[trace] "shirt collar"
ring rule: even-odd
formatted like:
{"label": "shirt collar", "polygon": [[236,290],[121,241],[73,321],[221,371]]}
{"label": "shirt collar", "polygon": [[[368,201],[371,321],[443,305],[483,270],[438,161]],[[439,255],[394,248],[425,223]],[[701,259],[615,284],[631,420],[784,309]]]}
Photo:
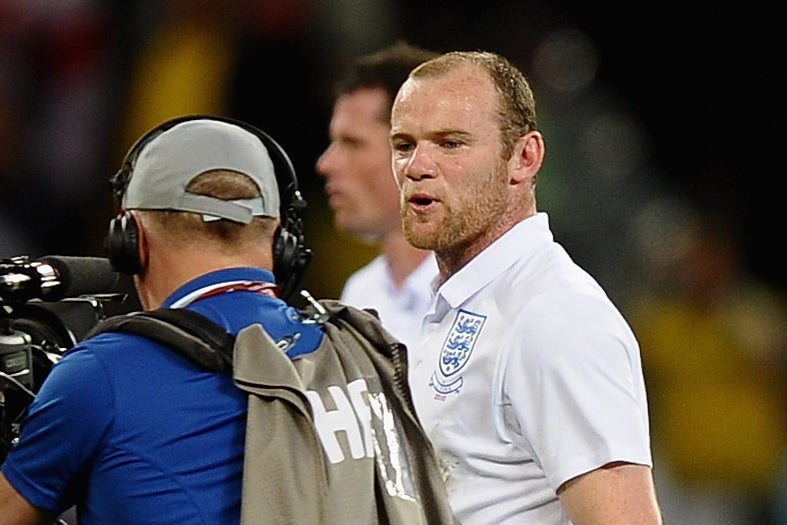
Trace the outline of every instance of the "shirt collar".
{"label": "shirt collar", "polygon": [[491,244],[439,287],[437,294],[439,298],[447,302],[451,308],[456,308],[507,270],[517,261],[537,250],[539,246],[554,239],[549,227],[548,213],[540,212],[517,224]]}
{"label": "shirt collar", "polygon": [[184,284],[177,289],[160,305],[165,308],[169,308],[176,302],[189,295],[201,289],[226,282],[239,281],[251,281],[275,283],[275,278],[272,272],[261,268],[245,267],[239,268],[230,268],[218,270],[204,274]]}

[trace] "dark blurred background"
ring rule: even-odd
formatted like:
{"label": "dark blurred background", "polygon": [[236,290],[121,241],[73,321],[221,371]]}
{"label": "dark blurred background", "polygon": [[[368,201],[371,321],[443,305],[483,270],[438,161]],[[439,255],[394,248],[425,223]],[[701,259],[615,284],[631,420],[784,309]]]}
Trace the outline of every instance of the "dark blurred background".
{"label": "dark blurred background", "polygon": [[[632,219],[649,200],[667,197],[727,214],[740,230],[746,263],[756,275],[782,289],[787,285],[779,248],[783,221],[778,196],[783,79],[782,25],[775,11],[754,4],[689,8],[682,3],[603,6],[597,3],[526,1],[305,0],[27,1],[0,0],[0,222],[3,226],[0,254],[101,254],[105,224],[115,211],[105,183],[137,136],[165,118],[189,112],[216,112],[245,119],[271,133],[289,151],[311,205],[307,217],[312,244],[319,249],[309,283],[318,295],[335,295],[344,276],[364,261],[347,255],[346,242],[367,259],[372,252],[332,232],[314,162],[325,145],[332,74],[349,58],[402,38],[434,50],[485,49],[501,52],[522,67],[535,86],[548,148],[541,203],[553,215],[565,243],[594,271],[606,272],[610,248],[617,253]],[[336,267],[322,275],[324,265]]]}
{"label": "dark blurred background", "polygon": [[[314,163],[327,144],[332,78],[346,60],[401,39],[438,51],[480,49],[500,52],[521,67],[534,85],[548,156],[539,183],[539,207],[548,212],[558,241],[603,284],[642,334],[685,333],[676,343],[643,337],[643,355],[653,396],[654,445],[666,471],[681,472],[661,428],[679,428],[660,395],[686,367],[687,353],[701,362],[695,384],[712,376],[719,388],[728,390],[744,369],[718,349],[732,347],[751,364],[748,377],[765,382],[763,371],[785,370],[785,319],[782,308],[787,286],[781,254],[784,96],[783,18],[774,8],[755,2],[694,6],[687,3],[616,3],[507,0],[490,1],[364,0],[0,0],[0,256],[103,255],[103,238],[116,209],[106,184],[136,137],[167,118],[190,113],[215,113],[246,120],[271,134],[289,152],[307,202],[306,233],[316,256],[303,284],[316,297],[337,297],[346,276],[376,255],[375,250],[335,231]],[[761,444],[746,441],[713,459],[749,448],[768,458],[764,466],[752,459],[749,466],[767,472],[767,480],[751,481],[725,462],[673,481],[679,493],[666,506],[682,518],[674,523],[776,523],[783,449],[787,434],[784,391],[779,388],[767,398],[776,402],[783,415],[762,417],[780,433]],[[722,411],[694,428],[734,443],[716,424],[721,421],[754,426]],[[653,297],[667,294],[676,313],[661,323]],[[724,363],[719,374],[705,373],[705,363]],[[745,518],[718,511],[725,500]],[[700,493],[720,485],[704,508]],[[723,233],[718,243],[698,243],[712,234]],[[680,506],[690,499],[697,503],[691,511]],[[681,333],[673,321],[688,320]]]}

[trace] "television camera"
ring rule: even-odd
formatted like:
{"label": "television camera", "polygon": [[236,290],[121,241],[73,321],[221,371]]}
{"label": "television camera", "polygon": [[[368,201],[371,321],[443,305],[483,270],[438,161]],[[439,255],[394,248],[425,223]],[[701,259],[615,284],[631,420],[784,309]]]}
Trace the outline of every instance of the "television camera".
{"label": "television camera", "polygon": [[32,262],[27,255],[0,259],[0,464],[4,460],[19,434],[20,426],[29,406],[51,369],[67,351],[84,338],[95,325],[105,317],[105,303],[110,302],[123,302],[126,294],[109,292],[116,286],[119,276],[111,267],[108,259],[93,257],[48,256]]}

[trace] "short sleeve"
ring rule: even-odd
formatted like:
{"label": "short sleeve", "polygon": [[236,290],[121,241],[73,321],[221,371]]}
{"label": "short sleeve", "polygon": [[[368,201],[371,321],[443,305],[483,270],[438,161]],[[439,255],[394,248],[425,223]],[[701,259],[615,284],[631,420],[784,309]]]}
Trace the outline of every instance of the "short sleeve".
{"label": "short sleeve", "polygon": [[74,483],[92,462],[104,434],[111,423],[113,395],[102,366],[90,350],[75,348],[54,366],[30,406],[28,415],[22,425],[20,442],[11,449],[2,470],[11,484],[33,505],[55,512],[60,512],[73,504]]}
{"label": "short sleeve", "polygon": [[521,435],[538,459],[552,486],[556,489],[565,481],[613,461],[626,461],[645,464],[651,464],[647,408],[638,345],[628,326],[613,305],[604,296],[566,291],[553,291],[541,295],[528,303],[515,321],[519,329],[511,331],[517,339],[510,342],[505,360],[501,389],[511,406],[519,424]]}

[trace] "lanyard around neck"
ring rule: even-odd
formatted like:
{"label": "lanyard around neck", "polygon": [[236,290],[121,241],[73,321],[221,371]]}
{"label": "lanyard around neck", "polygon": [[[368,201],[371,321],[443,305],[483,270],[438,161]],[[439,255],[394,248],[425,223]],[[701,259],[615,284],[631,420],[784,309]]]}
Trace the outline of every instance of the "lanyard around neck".
{"label": "lanyard around neck", "polygon": [[172,304],[170,308],[182,308],[189,305],[198,300],[225,293],[229,293],[237,291],[250,291],[273,297],[278,297],[279,289],[277,285],[269,282],[244,280],[242,281],[234,281],[219,283],[203,287],[192,292]]}

